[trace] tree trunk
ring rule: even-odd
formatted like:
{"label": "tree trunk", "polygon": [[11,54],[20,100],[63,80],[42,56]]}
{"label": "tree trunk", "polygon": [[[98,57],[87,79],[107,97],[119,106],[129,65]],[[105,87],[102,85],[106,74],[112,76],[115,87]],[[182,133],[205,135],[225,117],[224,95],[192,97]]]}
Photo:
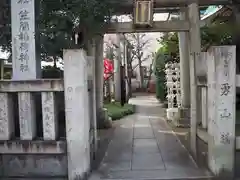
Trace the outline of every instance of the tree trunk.
{"label": "tree trunk", "polygon": [[127,72],[128,70],[127,77],[128,91],[127,100],[132,97],[132,82],[131,84],[132,75],[133,71],[132,73],[132,67],[131,52],[130,50],[127,45]]}
{"label": "tree trunk", "polygon": [[53,58],[53,64],[54,62],[53,66],[56,70],[57,66],[57,57],[55,55]]}
{"label": "tree trunk", "polygon": [[138,45],[137,50],[138,63],[139,69],[140,83],[140,87],[142,90],[143,86],[144,80],[142,68],[142,53],[141,55],[142,51],[141,53],[140,42],[140,36],[141,35],[137,34],[137,47]]}
{"label": "tree trunk", "polygon": [[151,79],[152,73],[152,63],[150,66],[150,71],[147,84],[147,89],[151,90],[150,89],[150,86],[149,88]]}
{"label": "tree trunk", "polygon": [[141,58],[138,63],[139,63],[139,69],[140,83],[140,88],[142,89],[144,85],[144,77],[143,72]]}
{"label": "tree trunk", "polygon": [[121,101],[121,84],[120,67],[121,58],[120,41],[120,36],[119,34],[115,35],[117,36],[117,47],[118,45],[117,52],[117,56],[114,60],[114,86],[115,88],[114,87],[115,94],[114,99],[119,102]]}

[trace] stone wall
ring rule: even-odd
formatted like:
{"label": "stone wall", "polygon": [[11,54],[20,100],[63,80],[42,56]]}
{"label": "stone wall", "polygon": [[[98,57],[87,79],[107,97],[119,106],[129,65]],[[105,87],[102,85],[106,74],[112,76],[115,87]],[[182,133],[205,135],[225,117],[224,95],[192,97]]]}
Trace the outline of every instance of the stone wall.
{"label": "stone wall", "polygon": [[72,59],[65,63],[64,80],[64,84],[62,79],[47,79],[11,81],[0,81],[0,179],[52,179],[68,179],[83,178],[90,172],[90,165],[97,147],[96,121],[95,116],[96,110],[94,110],[95,104],[93,77],[93,73],[87,73],[87,70],[93,72],[94,69],[89,61],[93,62],[94,59],[89,58],[87,64],[85,52],[81,50],[70,50],[65,52],[65,59]]}
{"label": "stone wall", "polygon": [[56,177],[63,178],[67,178],[67,172],[68,168],[67,164],[66,143],[65,141],[28,141],[17,140],[13,141],[1,141],[0,144],[0,177],[5,179],[10,178],[18,178],[22,177],[27,178],[36,178],[36,177],[45,179],[46,178]]}

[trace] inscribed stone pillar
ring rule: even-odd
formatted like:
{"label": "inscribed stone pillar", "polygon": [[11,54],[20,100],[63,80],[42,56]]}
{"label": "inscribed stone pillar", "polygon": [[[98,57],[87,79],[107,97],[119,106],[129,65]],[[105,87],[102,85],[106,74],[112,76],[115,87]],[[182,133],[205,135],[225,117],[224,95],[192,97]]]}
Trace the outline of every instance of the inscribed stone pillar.
{"label": "inscribed stone pillar", "polygon": [[208,131],[209,135],[208,146],[208,158],[209,166],[213,173],[218,176],[223,177],[226,179],[230,179],[234,177],[235,151],[235,128],[236,122],[235,120],[236,108],[236,46],[220,46],[218,47],[214,47],[209,51],[208,66],[208,110]]}
{"label": "inscribed stone pillar", "polygon": [[[190,108],[190,77],[189,58],[189,43],[188,45],[189,32],[180,32],[178,33],[179,43],[180,62],[180,71],[181,95],[181,104],[183,108]],[[186,17],[187,13],[186,14],[186,9],[185,9],[180,12],[180,20],[187,20],[188,18]]]}
{"label": "inscribed stone pillar", "polygon": [[[35,0],[28,1],[24,0],[11,0],[12,34],[12,54],[13,80],[30,80],[39,78],[41,68],[40,61],[37,61],[36,52],[36,46],[35,39],[36,35],[35,30]],[[25,93],[18,93],[19,105],[20,129],[21,139],[26,140],[32,140],[36,134],[36,128],[34,103],[34,98],[32,94],[23,92]]]}
{"label": "inscribed stone pillar", "polygon": [[96,105],[97,123],[98,127],[103,127],[104,123],[103,110],[103,90],[104,76],[103,78],[104,73],[103,54],[103,37],[104,36],[100,35],[96,37],[95,59],[95,69],[96,87]]}
{"label": "inscribed stone pillar", "polygon": [[58,133],[58,126],[57,107],[55,103],[55,93],[53,92],[43,92],[41,93],[42,97],[42,110],[43,128],[43,136],[44,140],[56,140]]}
{"label": "inscribed stone pillar", "polygon": [[20,136],[21,140],[33,140],[36,136],[36,120],[35,105],[34,98],[32,94],[27,92],[20,92],[22,93],[18,93],[19,112],[20,133]]}
{"label": "inscribed stone pillar", "polygon": [[23,80],[34,79],[39,78],[40,72],[40,64],[36,61],[36,57],[35,28],[35,0],[28,1],[24,0],[11,0],[12,34],[12,53],[13,75],[12,80]]}
{"label": "inscribed stone pillar", "polygon": [[84,50],[81,49],[73,50],[64,50],[63,56],[64,62],[64,81],[65,103],[66,125],[66,132],[68,159],[68,179],[71,180],[81,179],[85,179],[90,169],[90,157],[89,136],[90,122],[89,117],[88,88],[87,75],[88,77],[87,68],[87,58]]}
{"label": "inscribed stone pillar", "polygon": [[196,61],[198,61],[200,57],[201,47],[200,26],[200,24],[199,7],[197,3],[193,3],[189,5],[189,12],[190,34],[189,40],[190,54],[190,69],[191,99],[191,107],[190,114],[191,120],[190,124],[191,126],[190,130],[191,140],[191,150],[193,154],[196,158],[197,149],[196,148],[197,128],[197,119],[198,119],[201,112],[200,112],[198,100],[198,90],[197,86],[196,69]]}

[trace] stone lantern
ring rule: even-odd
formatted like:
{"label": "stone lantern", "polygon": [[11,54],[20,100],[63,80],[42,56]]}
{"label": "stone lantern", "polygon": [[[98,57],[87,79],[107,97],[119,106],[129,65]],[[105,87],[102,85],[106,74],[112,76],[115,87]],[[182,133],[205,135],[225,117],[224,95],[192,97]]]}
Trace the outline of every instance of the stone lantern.
{"label": "stone lantern", "polygon": [[140,27],[152,27],[153,19],[153,0],[135,0],[134,9],[134,25]]}
{"label": "stone lantern", "polygon": [[166,82],[167,92],[168,107],[167,112],[167,118],[175,123],[176,123],[179,121],[180,117],[181,97],[180,84],[180,67],[178,63],[169,63],[165,65]]}

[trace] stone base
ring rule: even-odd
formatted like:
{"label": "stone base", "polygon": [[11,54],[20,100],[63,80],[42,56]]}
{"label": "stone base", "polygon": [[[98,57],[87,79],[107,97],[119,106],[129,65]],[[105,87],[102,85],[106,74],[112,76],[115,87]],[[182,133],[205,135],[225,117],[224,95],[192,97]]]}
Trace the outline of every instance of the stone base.
{"label": "stone base", "polygon": [[179,109],[180,111],[180,118],[177,124],[175,125],[178,127],[190,127],[190,109],[188,108],[181,108]]}
{"label": "stone base", "polygon": [[189,111],[190,113],[189,109],[185,108],[170,108],[168,109],[167,110],[167,119],[171,121],[172,121],[173,124],[177,127],[189,127],[190,120]]}
{"label": "stone base", "polygon": [[32,179],[36,178],[43,179],[49,177],[62,179],[66,177],[67,177],[68,173],[67,160],[67,156],[63,154],[45,154],[47,155],[39,154],[20,154],[16,155],[12,154],[5,154],[0,156],[1,160],[0,164],[1,164],[2,169],[0,169],[0,180],[2,177],[7,178],[23,177],[26,179]]}
{"label": "stone base", "polygon": [[104,108],[98,111],[97,122],[97,128],[99,129],[103,129],[112,127],[112,122],[109,118],[108,114],[107,109]]}
{"label": "stone base", "polygon": [[167,119],[174,122],[175,121],[179,120],[180,118],[180,113],[179,108],[168,108],[167,111]]}

